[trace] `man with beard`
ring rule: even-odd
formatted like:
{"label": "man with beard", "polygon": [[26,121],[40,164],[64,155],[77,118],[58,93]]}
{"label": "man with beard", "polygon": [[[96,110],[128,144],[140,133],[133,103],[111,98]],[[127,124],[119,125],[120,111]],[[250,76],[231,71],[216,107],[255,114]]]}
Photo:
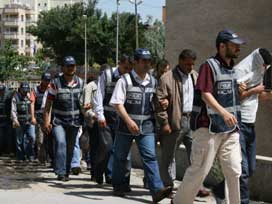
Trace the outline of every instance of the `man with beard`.
{"label": "man with beard", "polygon": [[178,190],[176,195],[173,200],[173,204],[178,204],[182,203],[189,204],[193,204],[196,195],[204,180],[213,164],[216,155],[218,156],[223,172],[229,192],[227,200],[227,203],[236,204],[240,204],[240,191],[239,178],[241,174],[241,152],[238,133],[240,126],[241,116],[239,98],[239,88],[233,67],[234,63],[233,59],[237,58],[240,52],[240,45],[245,42],[239,38],[237,34],[230,30],[224,30],[219,32],[216,41],[217,55],[208,59],[205,63],[201,65],[196,87],[196,95],[194,101],[194,107],[192,115],[193,123],[192,129],[197,130],[193,134],[193,138],[191,157],[191,164],[186,171],[181,185]]}
{"label": "man with beard", "polygon": [[[82,79],[75,75],[76,71],[76,64],[75,60],[72,56],[68,56],[64,58],[63,69],[63,75],[52,80],[49,86],[47,99],[45,107],[44,122],[45,129],[48,134],[51,130],[56,142],[55,147],[55,172],[58,176],[58,180],[65,181],[69,181],[69,175],[71,166],[71,162],[73,155],[73,150],[75,145],[76,139],[79,129],[83,122],[83,117],[81,112],[80,97],[82,93],[83,89],[83,83]],[[54,116],[51,126],[50,121],[51,109]]]}

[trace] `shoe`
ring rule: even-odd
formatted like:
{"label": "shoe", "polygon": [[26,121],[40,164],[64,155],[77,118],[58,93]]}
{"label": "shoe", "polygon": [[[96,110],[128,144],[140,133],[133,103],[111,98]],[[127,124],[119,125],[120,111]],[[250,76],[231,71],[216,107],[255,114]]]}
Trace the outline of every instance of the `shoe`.
{"label": "shoe", "polygon": [[79,167],[73,167],[71,170],[73,175],[79,175],[80,172],[81,174],[81,168]]}
{"label": "shoe", "polygon": [[95,180],[97,184],[102,185],[103,183],[103,177],[96,177],[95,179],[97,180]]}
{"label": "shoe", "polygon": [[108,176],[107,177],[106,175],[105,180],[106,183],[111,185],[112,183],[112,178]]}
{"label": "shoe", "polygon": [[143,179],[143,186],[145,189],[149,189],[148,183],[145,177]]}
{"label": "shoe", "polygon": [[96,179],[94,175],[91,176],[91,181],[96,181]]}
{"label": "shoe", "polygon": [[125,191],[120,189],[116,190],[113,190],[113,195],[116,196],[121,197],[125,197]]}
{"label": "shoe", "polygon": [[169,187],[165,187],[161,189],[161,190],[157,192],[153,195],[152,196],[153,203],[156,203],[169,196],[169,195],[172,191],[172,188],[168,186]]}
{"label": "shoe", "polygon": [[69,176],[65,175],[58,175],[57,179],[60,181],[67,182],[65,181],[69,181]]}
{"label": "shoe", "polygon": [[210,192],[204,189],[200,189],[198,192],[197,197],[206,197],[210,195]]}
{"label": "shoe", "polygon": [[127,193],[133,192],[132,191],[132,189],[128,186],[124,188],[124,192]]}

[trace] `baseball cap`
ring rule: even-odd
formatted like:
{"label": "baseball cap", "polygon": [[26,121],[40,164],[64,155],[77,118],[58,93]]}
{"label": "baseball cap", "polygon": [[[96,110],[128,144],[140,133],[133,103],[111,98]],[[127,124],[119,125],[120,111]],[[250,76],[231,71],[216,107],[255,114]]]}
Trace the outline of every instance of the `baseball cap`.
{"label": "baseball cap", "polygon": [[20,87],[21,90],[27,92],[29,92],[30,91],[30,87],[28,83],[26,82],[21,82]]}
{"label": "baseball cap", "polygon": [[6,87],[5,86],[4,84],[0,84],[0,91],[4,91]]}
{"label": "baseball cap", "polygon": [[239,37],[236,33],[231,30],[227,29],[220,31],[217,36],[216,41],[216,45],[219,45],[219,43],[226,42],[231,42],[235,44],[242,45],[240,44],[245,44],[245,41]]}
{"label": "baseball cap", "polygon": [[42,78],[41,79],[46,81],[50,81],[51,79],[51,74],[47,72],[46,72],[42,74]]}
{"label": "baseball cap", "polygon": [[134,54],[134,58],[135,60],[140,59],[150,59],[152,58],[151,54],[149,50],[145,48],[139,48],[135,50]]}
{"label": "baseball cap", "polygon": [[76,65],[76,61],[75,61],[74,57],[70,56],[66,56],[64,59],[64,65],[67,66],[72,65]]}

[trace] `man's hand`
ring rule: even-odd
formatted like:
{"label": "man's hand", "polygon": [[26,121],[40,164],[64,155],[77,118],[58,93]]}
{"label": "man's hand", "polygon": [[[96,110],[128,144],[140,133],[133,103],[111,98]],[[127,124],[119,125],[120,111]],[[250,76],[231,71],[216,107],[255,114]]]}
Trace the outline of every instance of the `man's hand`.
{"label": "man's hand", "polygon": [[37,123],[36,118],[35,117],[31,119],[31,123],[32,125],[36,125]]}
{"label": "man's hand", "polygon": [[100,120],[102,121],[98,121],[99,127],[101,128],[105,128],[107,125],[106,120]]}
{"label": "man's hand", "polygon": [[134,121],[130,119],[127,123],[127,126],[130,132],[134,135],[139,135],[140,133],[139,127],[138,126]]}
{"label": "man's hand", "polygon": [[225,111],[223,115],[222,114],[225,124],[226,122],[227,126],[231,128],[232,127],[233,127],[238,123],[236,117],[232,114],[226,111]]}
{"label": "man's hand", "polygon": [[262,84],[259,85],[254,88],[254,92],[257,94],[258,94],[262,93],[265,89],[265,86]]}
{"label": "man's hand", "polygon": [[245,91],[247,87],[246,83],[239,83],[239,93],[241,93]]}
{"label": "man's hand", "polygon": [[166,110],[168,107],[169,103],[168,99],[162,99],[160,101],[159,99],[160,106],[164,109],[162,110]]}
{"label": "man's hand", "polygon": [[44,126],[44,130],[48,136],[51,132],[52,130],[52,124],[48,123],[45,123]]}
{"label": "man's hand", "polygon": [[82,107],[86,110],[88,110],[92,108],[92,105],[90,103],[83,106],[85,107]]}
{"label": "man's hand", "polygon": [[13,121],[13,127],[16,128],[20,127],[20,124],[18,120],[14,120],[16,121]]}
{"label": "man's hand", "polygon": [[172,130],[169,124],[164,125],[161,129],[162,133],[162,134],[167,135],[171,134]]}

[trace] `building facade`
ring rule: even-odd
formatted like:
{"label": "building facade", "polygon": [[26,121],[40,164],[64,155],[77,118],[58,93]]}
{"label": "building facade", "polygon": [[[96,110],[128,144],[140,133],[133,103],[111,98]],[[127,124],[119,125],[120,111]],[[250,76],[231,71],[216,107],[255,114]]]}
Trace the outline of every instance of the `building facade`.
{"label": "building facade", "polygon": [[77,3],[84,3],[86,0],[0,0],[0,48],[4,46],[4,45],[7,40],[11,42],[13,47],[17,50],[19,54],[31,56],[36,52],[37,47],[40,47],[35,40],[35,38],[26,32],[27,27],[37,22],[39,13],[43,11],[47,11],[53,8],[58,7],[68,6]]}

